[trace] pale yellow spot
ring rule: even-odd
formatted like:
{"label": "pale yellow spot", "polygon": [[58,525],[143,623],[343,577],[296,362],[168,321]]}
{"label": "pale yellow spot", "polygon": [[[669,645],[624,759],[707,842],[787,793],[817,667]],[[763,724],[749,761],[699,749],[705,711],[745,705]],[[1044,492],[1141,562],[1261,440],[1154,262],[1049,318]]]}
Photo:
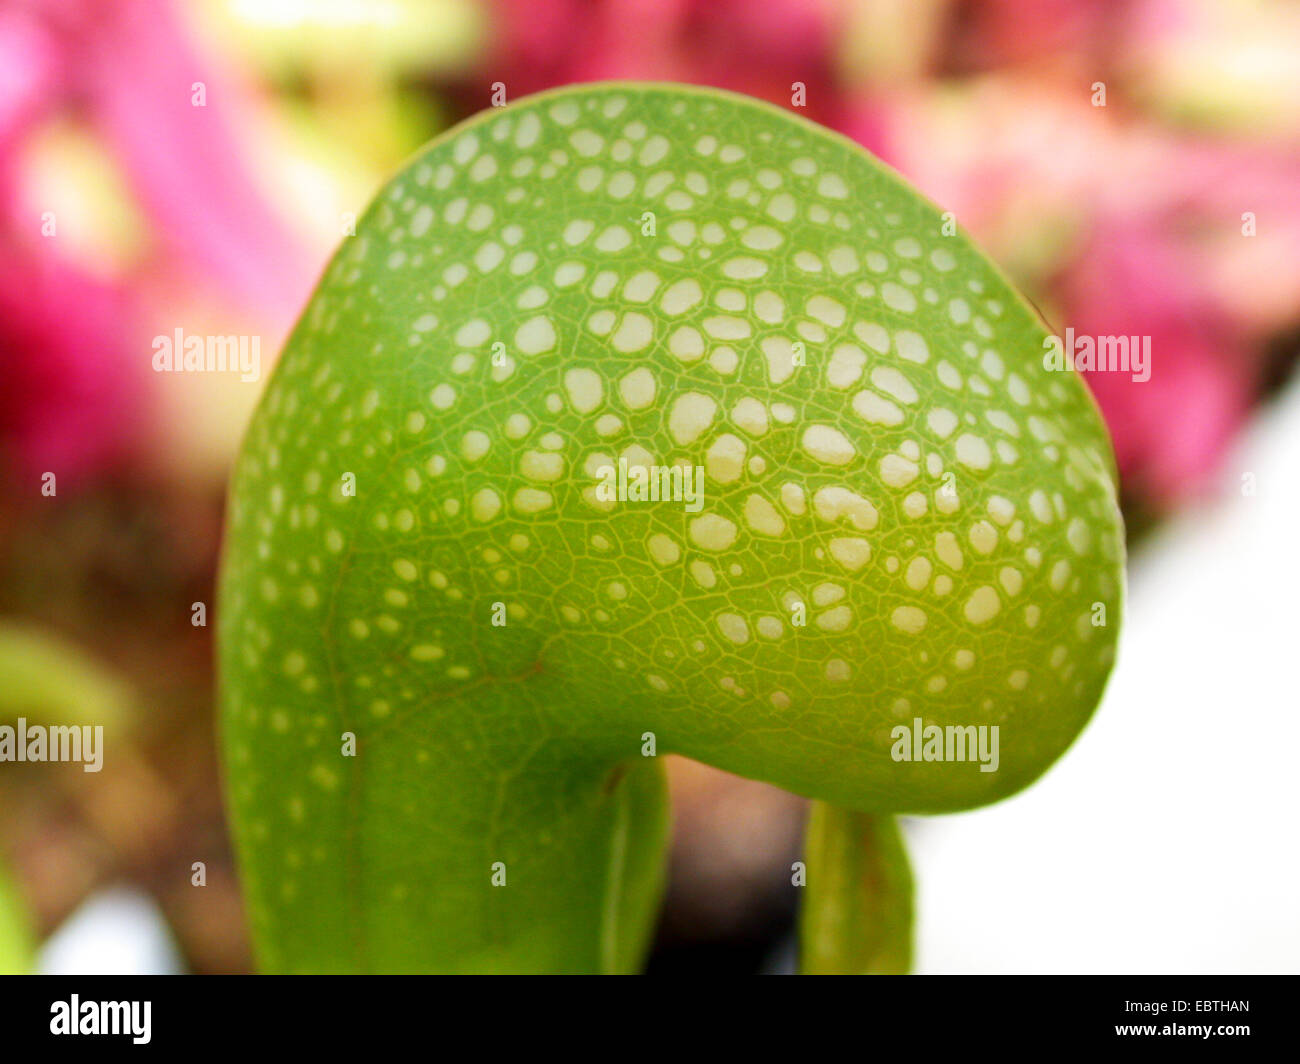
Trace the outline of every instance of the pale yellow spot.
{"label": "pale yellow spot", "polygon": [[987,469],[991,463],[991,454],[987,442],[981,438],[968,433],[964,433],[956,439],[955,448],[957,460],[972,469],[981,470]]}
{"label": "pale yellow spot", "polygon": [[959,422],[956,414],[945,408],[932,408],[927,415],[927,423],[932,432],[941,438],[947,438],[955,429]]}
{"label": "pale yellow spot", "polygon": [[769,381],[773,384],[781,384],[792,376],[795,370],[793,343],[788,337],[765,337],[760,346],[767,362]]}
{"label": "pale yellow spot", "polygon": [[710,479],[722,484],[731,483],[739,479],[743,472],[746,453],[746,443],[732,433],[724,433],[718,437],[706,453],[705,468]]}
{"label": "pale yellow spot", "polygon": [[980,624],[987,623],[999,612],[1001,604],[996,591],[991,586],[983,585],[975,590],[965,603],[963,609],[966,619],[973,624]]}
{"label": "pale yellow spot", "polygon": [[805,492],[801,486],[792,482],[787,482],[781,485],[780,494],[782,504],[789,513],[796,516],[804,515],[806,508]]}
{"label": "pale yellow spot", "polygon": [[669,432],[675,442],[681,446],[687,446],[695,441],[711,425],[717,409],[716,402],[710,397],[697,392],[687,392],[676,400],[669,415],[668,426]]}
{"label": "pale yellow spot", "polygon": [[491,441],[487,434],[479,430],[471,430],[462,437],[461,446],[462,455],[469,461],[476,461],[484,456],[490,448]]}
{"label": "pale yellow spot", "polygon": [[987,509],[990,515],[997,523],[1005,526],[1014,518],[1015,506],[1012,502],[1004,497],[995,495],[990,498],[987,504]]}
{"label": "pale yellow spot", "polygon": [[624,403],[629,409],[638,410],[650,406],[654,401],[657,387],[655,378],[648,368],[638,367],[624,376],[619,383],[620,394]]}
{"label": "pale yellow spot", "polygon": [[705,350],[705,342],[703,336],[693,327],[683,325],[670,334],[667,344],[669,353],[679,360],[685,362],[695,361],[701,357]]}
{"label": "pale yellow spot", "polygon": [[653,338],[653,325],[650,318],[637,312],[626,312],[623,317],[618,328],[610,340],[611,346],[621,353],[632,353],[643,349],[649,345]]}
{"label": "pale yellow spot", "polygon": [[929,349],[923,337],[914,331],[905,330],[895,333],[895,348],[899,356],[907,360],[918,363],[925,363],[930,357]]}
{"label": "pale yellow spot", "polygon": [[911,561],[905,571],[904,578],[909,587],[918,591],[923,590],[929,582],[932,572],[932,566],[927,557],[919,556]]}
{"label": "pale yellow spot", "polygon": [[573,407],[578,413],[585,414],[595,410],[603,401],[603,383],[601,378],[595,371],[585,368],[577,368],[566,371],[564,378],[564,383]]}
{"label": "pale yellow spot", "polygon": [[950,530],[936,534],[936,555],[943,564],[955,571],[963,568],[964,560],[956,537]]}
{"label": "pale yellow spot", "polygon": [[762,436],[768,429],[768,417],[766,407],[756,399],[747,397],[738,400],[732,410],[731,421],[751,436]]}
{"label": "pale yellow spot", "polygon": [[896,426],[903,422],[904,414],[896,404],[872,391],[865,389],[855,394],[852,400],[852,406],[855,412],[869,423]]}
{"label": "pale yellow spot", "polygon": [[840,564],[850,571],[856,571],[862,568],[870,559],[871,548],[867,540],[859,537],[837,537],[832,539],[828,545],[828,549],[832,557]]}
{"label": "pale yellow spot", "polygon": [[827,522],[834,522],[844,517],[856,528],[861,531],[870,531],[875,528],[878,521],[878,514],[874,506],[864,497],[842,486],[829,486],[818,489],[813,498],[814,509],[818,517]]}
{"label": "pale yellow spot", "polygon": [[707,563],[701,560],[695,560],[690,563],[689,568],[691,575],[701,587],[707,590],[713,588],[717,582],[717,576],[715,570]]}
{"label": "pale yellow spot", "polygon": [[854,447],[844,434],[830,426],[822,424],[812,424],[804,431],[801,442],[803,449],[814,459],[827,465],[840,466],[847,464],[856,454]]}
{"label": "pale yellow spot", "polygon": [[910,405],[918,400],[918,392],[911,382],[899,371],[893,367],[887,366],[878,366],[872,371],[871,380],[876,387],[902,402]]}
{"label": "pale yellow spot", "polygon": [[778,537],[784,534],[786,530],[785,522],[772,504],[761,495],[753,494],[748,497],[744,505],[743,515],[746,522],[755,532],[769,536]]}
{"label": "pale yellow spot", "polygon": [[734,613],[724,613],[719,615],[716,622],[724,637],[733,643],[740,645],[747,643],[750,637],[748,626],[744,618]]}
{"label": "pale yellow spot", "polygon": [[899,606],[892,611],[891,618],[891,623],[900,630],[908,634],[919,634],[927,624],[927,616],[922,609],[912,606]]}
{"label": "pale yellow spot", "polygon": [[528,450],[521,456],[519,464],[520,472],[529,480],[552,482],[560,479],[564,470],[564,459],[560,454]]}
{"label": "pale yellow spot", "polygon": [[854,344],[843,343],[836,346],[832,354],[827,370],[827,381],[834,388],[847,388],[856,382],[862,374],[866,361],[866,354]]}
{"label": "pale yellow spot", "polygon": [[541,354],[554,348],[556,344],[556,334],[551,320],[545,316],[536,316],[521,324],[515,334],[514,342],[517,349],[525,355]]}
{"label": "pale yellow spot", "polygon": [[830,659],[825,665],[824,674],[827,680],[831,682],[843,682],[849,679],[851,672],[849,664],[842,659]]}
{"label": "pale yellow spot", "polygon": [[898,454],[891,453],[882,458],[879,468],[881,478],[885,484],[893,488],[900,489],[907,487],[919,474],[920,470],[918,464]]}
{"label": "pale yellow spot", "polygon": [[819,615],[816,620],[818,627],[827,631],[844,631],[849,627],[852,621],[852,611],[846,604],[829,610]]}
{"label": "pale yellow spot", "polygon": [[654,561],[661,566],[667,566],[675,564],[680,560],[681,554],[679,546],[670,536],[660,533],[651,536],[647,542],[649,552]]}
{"label": "pale yellow spot", "polygon": [[969,539],[971,544],[978,553],[985,555],[989,554],[997,547],[997,532],[989,522],[981,520],[972,525],[969,531]]}
{"label": "pale yellow spot", "polygon": [[665,312],[670,315],[680,315],[689,310],[701,301],[704,295],[698,282],[689,277],[674,283],[666,290],[661,298],[660,305]]}
{"label": "pale yellow spot", "polygon": [[817,585],[814,589],[812,596],[814,605],[818,607],[828,606],[842,599],[845,594],[844,588],[838,584],[828,582]]}
{"label": "pale yellow spot", "polygon": [[690,526],[690,538],[702,549],[715,552],[726,550],[734,544],[737,534],[737,529],[734,523],[725,517],[713,514],[704,514],[692,520]]}
{"label": "pale yellow spot", "polygon": [[513,497],[513,507],[523,513],[534,513],[542,511],[550,507],[553,502],[551,494],[543,490],[531,488],[520,488]]}

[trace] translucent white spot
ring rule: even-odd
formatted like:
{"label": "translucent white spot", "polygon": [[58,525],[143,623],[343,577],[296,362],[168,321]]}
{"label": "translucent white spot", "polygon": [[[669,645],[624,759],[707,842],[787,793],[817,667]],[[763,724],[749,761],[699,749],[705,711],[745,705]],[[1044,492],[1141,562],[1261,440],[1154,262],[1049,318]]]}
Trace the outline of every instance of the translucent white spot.
{"label": "translucent white spot", "polygon": [[845,487],[835,485],[821,488],[814,493],[813,502],[814,510],[820,519],[832,523],[844,518],[859,531],[870,531],[875,528],[878,522],[878,514],[875,508],[867,499]]}
{"label": "translucent white spot", "polygon": [[761,495],[753,494],[746,499],[743,514],[746,524],[756,532],[767,536],[778,537],[784,535],[786,528],[784,520],[770,502]]}
{"label": "translucent white spot", "polygon": [[784,304],[781,298],[776,293],[765,289],[754,298],[754,312],[758,318],[768,324],[780,324],[784,318]]}
{"label": "translucent white spot", "polygon": [[581,244],[589,237],[594,230],[594,223],[587,220],[575,219],[568,224],[563,231],[562,238],[567,245],[571,247]]}
{"label": "translucent white spot", "polygon": [[764,276],[767,272],[767,264],[759,259],[743,256],[728,260],[722,267],[722,272],[729,278],[737,280],[755,280]]}
{"label": "translucent white spot", "polygon": [[623,250],[631,244],[632,240],[630,235],[624,227],[619,225],[607,227],[599,236],[595,242],[595,247],[602,252],[611,253]]}
{"label": "translucent white spot", "polygon": [[870,390],[863,390],[853,395],[852,406],[855,412],[869,423],[896,426],[902,423],[904,419],[903,411],[894,403]]}
{"label": "translucent white spot", "polygon": [[704,353],[706,346],[703,336],[693,327],[684,325],[676,329],[668,338],[667,345],[669,353],[681,361],[688,362],[698,360]]}
{"label": "translucent white spot", "polygon": [[912,313],[917,307],[917,300],[911,291],[893,282],[885,282],[881,287],[881,296],[886,305],[895,310],[906,313]]}
{"label": "translucent white spot", "polygon": [[951,531],[945,531],[937,534],[935,539],[936,551],[936,556],[945,566],[955,571],[961,570],[965,562],[956,537]]}
{"label": "translucent white spot", "polygon": [[855,457],[856,450],[846,436],[837,429],[825,424],[812,424],[804,431],[801,441],[801,445],[804,451],[817,461],[826,464],[836,466],[845,465]]}
{"label": "translucent white spot", "polygon": [[681,315],[699,303],[703,297],[703,293],[698,282],[690,278],[677,281],[668,287],[661,298],[660,305],[664,312],[670,315]]}
{"label": "translucent white spot", "polygon": [[866,362],[866,355],[858,346],[848,343],[843,343],[835,346],[827,370],[827,381],[834,388],[848,388],[860,378]]}
{"label": "translucent white spot", "polygon": [[529,319],[519,326],[515,334],[514,343],[517,349],[525,355],[536,355],[552,350],[556,345],[557,339],[552,321],[544,314]]}
{"label": "translucent white spot", "polygon": [[926,627],[927,617],[923,610],[914,606],[898,606],[891,613],[891,623],[900,630],[908,634],[918,634]]}
{"label": "translucent white spot", "polygon": [[718,340],[736,341],[748,339],[751,334],[751,327],[745,319],[729,316],[716,316],[706,319],[703,323],[703,327],[708,334]]}
{"label": "translucent white spot", "polygon": [[765,225],[758,225],[747,228],[741,237],[741,243],[752,250],[769,251],[775,249],[783,242],[784,238],[776,229]]}
{"label": "translucent white spot", "polygon": [[477,347],[487,342],[491,335],[491,328],[488,322],[482,319],[473,319],[462,326],[455,334],[454,341],[460,347]]}
{"label": "translucent white spot", "polygon": [[878,366],[872,371],[871,380],[876,387],[896,399],[906,404],[911,404],[916,402],[918,398],[918,392],[911,382],[898,370],[890,366]]}
{"label": "translucent white spot", "polygon": [[870,559],[871,549],[867,540],[859,537],[835,537],[830,540],[828,547],[829,552],[836,561],[850,571],[856,571],[862,568]]}
{"label": "translucent white spot", "polygon": [[643,349],[649,345],[653,338],[653,325],[650,318],[637,312],[628,312],[624,314],[617,330],[611,338],[610,342],[614,349],[622,353],[632,353]]}
{"label": "translucent white spot", "polygon": [[992,459],[990,450],[985,440],[970,433],[964,433],[957,438],[955,445],[955,451],[957,459],[960,463],[972,469],[983,470],[989,468]]}
{"label": "translucent white spot", "polygon": [[740,645],[748,642],[750,637],[747,622],[740,616],[733,613],[724,613],[717,616],[716,623],[725,638],[734,643]]}
{"label": "translucent white spot", "polygon": [[951,434],[959,424],[959,420],[956,414],[945,408],[937,407],[931,409],[927,416],[927,423],[930,429],[941,438],[945,438]]}
{"label": "translucent white spot", "polygon": [[695,441],[711,424],[718,408],[714,399],[698,392],[687,392],[676,400],[669,415],[668,426],[669,432],[675,442],[682,446],[687,446]]}
{"label": "translucent white spot", "polygon": [[489,451],[491,444],[490,436],[479,430],[471,430],[463,435],[461,449],[462,454],[467,460],[472,462],[480,459]]}
{"label": "translucent white spot", "polygon": [[528,450],[521,455],[519,466],[521,474],[529,480],[545,482],[554,482],[562,477],[564,469],[564,460],[562,456],[553,452],[544,452]]}
{"label": "translucent white spot", "polygon": [[795,370],[793,345],[789,338],[780,336],[770,336],[763,339],[760,346],[767,362],[769,382],[773,384],[781,384],[792,376]]}
{"label": "translucent white spot", "polygon": [[983,585],[974,591],[963,606],[963,614],[971,624],[980,624],[987,623],[999,612],[1001,605],[1000,600],[995,590],[991,586]]}
{"label": "translucent white spot", "polygon": [[667,535],[660,533],[650,536],[647,542],[648,551],[655,562],[663,567],[675,564],[680,560],[681,550],[677,542]]}
{"label": "translucent white spot", "polygon": [[573,407],[578,413],[587,414],[599,407],[603,401],[603,380],[595,371],[585,368],[576,368],[566,371],[564,378],[564,383]]}
{"label": "translucent white spot", "polygon": [[759,401],[753,398],[747,397],[737,401],[732,410],[731,419],[734,424],[748,434],[755,437],[761,436],[768,431],[768,415],[767,408]]}
{"label": "translucent white spot", "polygon": [[502,500],[498,493],[490,488],[482,488],[471,497],[470,506],[470,514],[476,521],[487,522],[495,518],[500,512],[502,505]]}
{"label": "translucent white spot", "polygon": [[929,349],[923,337],[914,331],[904,330],[895,333],[895,344],[898,355],[902,358],[917,363],[925,363],[930,357]]}
{"label": "translucent white spot", "polygon": [[710,479],[723,484],[735,482],[743,473],[746,454],[746,443],[731,433],[724,433],[716,439],[706,454],[705,469]]}
{"label": "translucent white spot", "polygon": [[737,529],[734,523],[724,517],[713,514],[704,514],[692,520],[690,526],[690,538],[702,549],[714,552],[724,551],[734,544],[737,534]]}
{"label": "translucent white spot", "polygon": [[917,556],[908,565],[904,574],[905,581],[910,588],[917,591],[921,591],[928,585],[932,572],[932,566],[927,557]]}
{"label": "translucent white spot", "polygon": [[520,488],[513,497],[513,507],[519,512],[529,514],[542,511],[550,507],[553,502],[551,494],[543,490],[532,488]]}
{"label": "translucent white spot", "polygon": [[880,476],[883,482],[890,487],[900,489],[907,487],[919,474],[920,470],[918,464],[899,454],[891,453],[882,458],[879,465]]}
{"label": "translucent white spot", "polygon": [[638,367],[624,376],[619,383],[620,396],[627,407],[633,410],[643,409],[653,403],[656,392],[656,382],[652,373],[644,367]]}

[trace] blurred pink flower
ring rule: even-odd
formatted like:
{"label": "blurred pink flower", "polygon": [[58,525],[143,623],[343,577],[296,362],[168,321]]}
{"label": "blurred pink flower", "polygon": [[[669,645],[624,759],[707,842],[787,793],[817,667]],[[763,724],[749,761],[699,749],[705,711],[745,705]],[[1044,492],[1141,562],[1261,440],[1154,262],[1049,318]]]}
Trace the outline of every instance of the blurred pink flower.
{"label": "blurred pink flower", "polygon": [[[124,387],[136,362],[147,367],[151,350],[137,328],[131,286],[150,276],[181,276],[273,321],[288,321],[308,292],[315,267],[251,184],[229,116],[239,108],[230,89],[189,44],[168,0],[0,0],[0,244],[5,248],[6,268],[0,272],[0,305],[9,310],[0,331],[0,344],[14,388],[7,389],[0,428],[9,440],[3,449],[26,470],[55,468],[72,480],[126,449],[140,406],[139,388]],[[42,236],[22,186],[26,138],[47,118],[73,113],[110,148],[149,217],[156,246],[138,276],[115,285],[99,282],[63,256],[56,237]],[[205,85],[206,107],[191,105],[195,83]]]}
{"label": "blurred pink flower", "polygon": [[1174,218],[1145,216],[1111,217],[1100,223],[1062,280],[1058,295],[1066,308],[1064,321],[1080,335],[1150,337],[1150,378],[1142,382],[1125,373],[1096,372],[1086,375],[1112,433],[1125,492],[1164,510],[1195,495],[1208,481],[1232,437],[1248,411],[1255,386],[1251,352],[1225,314],[1206,295],[1198,277],[1190,273],[1193,261],[1170,235]]}
{"label": "blurred pink flower", "polygon": [[130,361],[126,326],[133,310],[128,295],[118,286],[106,284],[51,256],[5,256],[0,257],[0,351],[4,359],[6,386],[0,390],[0,440],[6,453],[3,457],[34,495],[40,486],[35,479],[45,472],[55,472],[60,489],[127,456],[136,438],[141,363]]}
{"label": "blurred pink flower", "polygon": [[490,0],[496,44],[484,71],[493,80],[504,81],[512,98],[568,83],[615,79],[672,81],[726,88],[790,107],[794,82],[806,85],[806,116],[838,128],[845,99],[835,86],[833,59],[838,5],[820,0],[769,0],[759,3],[737,0]]}

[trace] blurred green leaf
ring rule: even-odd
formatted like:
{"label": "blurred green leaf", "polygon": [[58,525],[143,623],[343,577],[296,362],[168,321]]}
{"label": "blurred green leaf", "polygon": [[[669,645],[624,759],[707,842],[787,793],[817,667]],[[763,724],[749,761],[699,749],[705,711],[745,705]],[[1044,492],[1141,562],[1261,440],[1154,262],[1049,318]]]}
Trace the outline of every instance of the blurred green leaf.
{"label": "blurred green leaf", "polygon": [[913,880],[904,842],[895,817],[857,813],[816,801],[811,805],[805,845],[807,882],[801,914],[801,970],[806,974],[904,974],[911,969],[913,924]]}
{"label": "blurred green leaf", "polygon": [[25,908],[14,885],[9,879],[4,868],[0,866],[0,975],[25,974],[32,970],[34,945]]}
{"label": "blurred green leaf", "polygon": [[0,625],[0,721],[24,716],[35,722],[65,725],[103,725],[107,731],[120,725],[124,718],[128,699],[125,684],[69,640],[20,623],[4,620]]}

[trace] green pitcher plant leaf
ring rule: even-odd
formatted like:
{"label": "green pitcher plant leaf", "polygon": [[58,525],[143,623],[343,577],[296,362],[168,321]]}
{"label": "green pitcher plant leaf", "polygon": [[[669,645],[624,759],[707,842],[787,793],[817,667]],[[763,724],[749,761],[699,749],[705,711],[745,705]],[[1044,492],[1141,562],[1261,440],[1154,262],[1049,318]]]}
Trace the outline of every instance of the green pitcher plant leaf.
{"label": "green pitcher plant leaf", "polygon": [[811,803],[805,843],[806,870],[812,872],[800,916],[801,970],[806,974],[903,974],[911,969],[913,928],[913,897],[911,868],[896,818],[885,815],[859,813],[822,802]]}
{"label": "green pitcher plant leaf", "polygon": [[1030,784],[1068,747],[1093,711],[1112,665],[1122,592],[1123,543],[1110,443],[1083,382],[1044,363],[1046,327],[951,219],[856,144],[776,107],[723,92],[671,85],[612,83],[566,88],[487,110],[429,143],[384,187],[335,255],[288,341],[247,433],[233,477],[219,598],[219,677],[228,801],[260,966],[269,971],[635,971],[643,960],[660,894],[668,823],[661,758],[672,752],[860,814],[938,813],[991,803]]}

